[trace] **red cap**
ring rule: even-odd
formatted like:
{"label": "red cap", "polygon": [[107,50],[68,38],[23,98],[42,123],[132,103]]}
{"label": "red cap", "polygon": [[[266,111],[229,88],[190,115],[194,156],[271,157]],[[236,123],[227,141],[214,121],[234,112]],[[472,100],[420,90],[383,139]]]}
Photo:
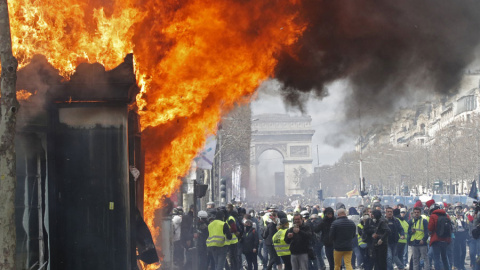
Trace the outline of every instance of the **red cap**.
{"label": "red cap", "polygon": [[445,202],[443,202],[444,208],[447,209],[448,207],[447,203]]}
{"label": "red cap", "polygon": [[422,208],[423,206],[422,202],[419,200],[418,199],[414,205],[414,207],[417,207]]}
{"label": "red cap", "polygon": [[432,199],[428,201],[427,200],[426,205],[429,209],[431,205],[435,204],[435,201]]}

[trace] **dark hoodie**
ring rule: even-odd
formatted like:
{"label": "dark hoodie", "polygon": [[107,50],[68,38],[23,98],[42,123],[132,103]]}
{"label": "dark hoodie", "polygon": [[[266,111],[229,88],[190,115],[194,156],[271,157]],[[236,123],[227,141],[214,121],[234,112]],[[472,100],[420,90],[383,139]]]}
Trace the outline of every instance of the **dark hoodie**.
{"label": "dark hoodie", "polygon": [[[380,210],[371,211],[375,218],[375,222],[371,219],[366,219],[363,232],[363,237],[367,242],[368,246],[376,245],[379,239],[383,242],[381,246],[384,246],[388,244],[388,237],[391,232],[388,226],[386,219],[382,217]],[[378,235],[378,239],[373,239],[372,235],[375,233]]]}
{"label": "dark hoodie", "polygon": [[348,211],[349,211],[348,214],[349,216],[354,215],[359,215],[358,211],[353,207],[350,207]]}
{"label": "dark hoodie", "polygon": [[321,232],[321,240],[324,245],[328,247],[332,247],[333,243],[329,236],[330,234],[330,229],[333,222],[336,219],[334,215],[331,219],[327,217],[327,213],[334,213],[333,209],[331,207],[327,207],[324,211],[324,216],[321,222],[314,228],[314,232],[317,233]]}

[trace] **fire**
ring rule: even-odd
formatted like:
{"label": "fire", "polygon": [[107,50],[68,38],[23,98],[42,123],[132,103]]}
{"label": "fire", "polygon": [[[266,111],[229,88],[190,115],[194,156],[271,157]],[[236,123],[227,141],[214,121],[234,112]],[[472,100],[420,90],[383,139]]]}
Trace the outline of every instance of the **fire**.
{"label": "fire", "polygon": [[33,93],[31,93],[26,90],[20,90],[16,92],[16,96],[17,100],[21,101],[22,100],[28,100],[32,94]]}
{"label": "fire", "polygon": [[84,62],[99,62],[107,68],[113,68],[123,61],[124,56],[133,51],[131,26],[142,18],[138,10],[125,4],[125,1],[117,1],[110,7],[105,7],[94,1],[71,0],[67,2],[51,0],[18,0],[8,1],[10,16],[10,22],[12,30],[12,47],[20,68],[27,64],[34,54],[44,54],[51,64],[61,71],[62,75],[68,77],[75,69],[78,64]]}
{"label": "fire", "polygon": [[297,15],[296,8],[297,0],[246,1],[230,0],[221,1],[199,0],[156,0],[136,2],[132,0],[114,0],[107,5],[103,1],[9,0],[14,54],[19,60],[20,67],[26,64],[34,54],[43,54],[67,78],[80,62],[100,62],[108,69],[120,64],[127,53],[134,52],[136,76],[142,92],[136,98],[141,118],[143,145],[146,153],[145,198],[145,218],[153,234],[159,233],[153,220],[155,210],[161,207],[160,198],[174,193],[181,183],[178,179],[187,173],[192,160],[203,145],[207,134],[215,133],[217,124],[223,114],[227,113],[235,104],[247,102],[258,86],[272,75],[276,62],[274,55],[295,41],[302,33],[306,26]]}

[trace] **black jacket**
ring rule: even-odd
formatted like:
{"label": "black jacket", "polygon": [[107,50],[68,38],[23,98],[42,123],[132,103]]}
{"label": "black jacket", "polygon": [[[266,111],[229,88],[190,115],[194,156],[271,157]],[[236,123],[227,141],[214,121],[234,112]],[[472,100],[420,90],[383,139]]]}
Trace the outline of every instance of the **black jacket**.
{"label": "black jacket", "polygon": [[[387,221],[383,218],[379,219],[375,224],[372,219],[367,219],[365,222],[363,233],[363,239],[366,239],[366,242],[368,246],[373,246],[377,244],[378,240],[382,239],[382,243],[383,242],[381,246],[384,246],[388,244],[388,237],[390,233],[390,230],[388,226]],[[378,239],[373,239],[372,235],[375,233],[378,235]]]}
{"label": "black jacket", "polygon": [[249,253],[253,252],[253,249],[256,249],[258,251],[259,242],[259,238],[258,233],[255,229],[251,228],[247,232],[246,230],[242,239],[242,249],[243,253]]}
{"label": "black jacket", "polygon": [[[310,238],[312,237],[312,233],[310,227],[303,224],[300,226],[300,230],[298,233],[294,233],[293,232],[293,228],[288,229],[285,235],[285,239],[284,239],[287,244],[290,244],[290,248],[291,254],[297,255],[304,254],[308,254],[308,252],[310,245]],[[293,236],[292,238],[288,238],[288,233],[293,233]]]}
{"label": "black jacket", "polygon": [[268,224],[267,222],[267,228],[264,230],[263,235],[263,239],[265,239],[265,242],[263,242],[267,245],[273,245],[273,241],[272,239],[273,235],[277,232],[277,224],[273,222],[269,222]]}
{"label": "black jacket", "polygon": [[208,226],[208,222],[200,220],[198,222],[197,231],[198,235],[197,242],[197,248],[206,250],[206,242],[209,235]]}
{"label": "black jacket", "polygon": [[335,250],[340,251],[352,251],[352,241],[356,235],[356,227],[354,222],[350,220],[345,216],[341,216],[336,219],[332,224],[329,237],[333,244]]}
{"label": "black jacket", "polygon": [[390,244],[397,243],[400,237],[400,235],[405,237],[403,228],[398,220],[394,217],[393,217],[390,219],[386,218],[387,222],[388,225],[391,232],[389,235],[389,239],[388,240]]}
{"label": "black jacket", "polygon": [[321,239],[323,244],[328,247],[332,247],[333,246],[333,242],[331,240],[329,236],[332,223],[334,222],[336,218],[335,217],[329,218],[325,216],[319,224],[315,227],[314,232],[316,233],[320,233],[321,231]]}

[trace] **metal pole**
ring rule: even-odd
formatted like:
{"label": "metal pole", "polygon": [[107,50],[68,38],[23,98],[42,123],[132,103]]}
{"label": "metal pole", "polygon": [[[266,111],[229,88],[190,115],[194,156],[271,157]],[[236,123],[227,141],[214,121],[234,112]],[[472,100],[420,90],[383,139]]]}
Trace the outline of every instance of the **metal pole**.
{"label": "metal pole", "polygon": [[449,156],[448,154],[449,158],[449,193],[447,194],[452,194],[452,185],[451,168],[451,143],[450,138],[448,138],[449,140]]}
{"label": "metal pole", "polygon": [[42,191],[41,162],[40,155],[38,155],[37,158],[37,176],[36,174],[37,180],[37,192],[38,198],[37,196],[38,210],[38,219],[39,225],[38,223],[39,237],[39,265],[44,265],[44,247],[43,222],[43,207],[42,209],[43,195]]}
{"label": "metal pole", "polygon": [[[429,188],[430,188],[429,175],[429,153],[428,146],[425,148],[427,149],[426,153],[426,157],[427,171],[427,193]],[[432,190],[433,188],[433,182],[432,184]]]}

